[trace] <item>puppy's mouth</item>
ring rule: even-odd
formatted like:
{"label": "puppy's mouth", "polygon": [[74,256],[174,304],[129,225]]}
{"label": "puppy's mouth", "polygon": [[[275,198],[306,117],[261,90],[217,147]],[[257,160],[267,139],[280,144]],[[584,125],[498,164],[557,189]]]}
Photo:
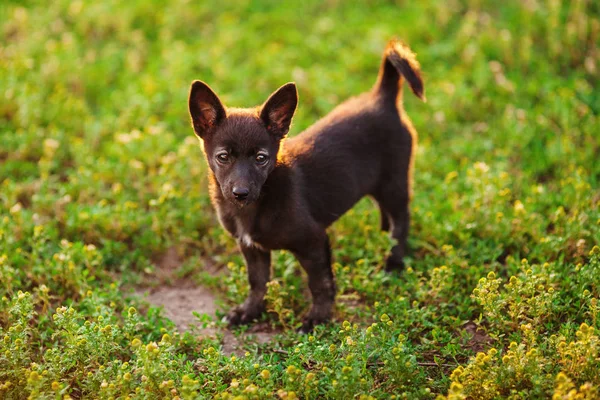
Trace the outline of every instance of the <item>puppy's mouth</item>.
{"label": "puppy's mouth", "polygon": [[231,202],[239,208],[243,208],[250,204],[252,201],[249,199],[248,198],[244,199],[240,199],[233,197],[235,198],[230,198],[230,202]]}

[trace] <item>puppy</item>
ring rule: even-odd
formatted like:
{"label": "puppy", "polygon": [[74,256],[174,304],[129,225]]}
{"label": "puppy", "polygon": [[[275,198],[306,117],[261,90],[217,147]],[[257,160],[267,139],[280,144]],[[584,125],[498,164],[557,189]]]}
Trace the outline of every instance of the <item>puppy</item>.
{"label": "puppy", "polygon": [[298,94],[294,83],[287,83],[274,92],[261,107],[249,108],[226,108],[212,89],[205,82],[193,81],[189,97],[189,109],[195,134],[200,138],[209,167],[211,198],[221,224],[236,238],[247,265],[250,292],[245,302],[230,311],[225,319],[232,325],[248,323],[260,316],[265,309],[264,298],[270,278],[270,250],[285,249],[293,253],[307,273],[313,306],[303,320],[301,331],[306,332],[331,318],[336,291],[331,265],[331,251],[326,229],[364,196],[369,195],[378,203],[381,213],[381,230],[389,231],[397,242],[386,261],[386,271],[402,271],[408,233],[413,148],[416,143],[416,131],[402,108],[402,82],[406,79],[415,95],[425,101],[424,88],[415,54],[405,45],[393,39],[386,47],[376,84],[372,90],[344,102],[301,134],[285,140],[298,102]]}

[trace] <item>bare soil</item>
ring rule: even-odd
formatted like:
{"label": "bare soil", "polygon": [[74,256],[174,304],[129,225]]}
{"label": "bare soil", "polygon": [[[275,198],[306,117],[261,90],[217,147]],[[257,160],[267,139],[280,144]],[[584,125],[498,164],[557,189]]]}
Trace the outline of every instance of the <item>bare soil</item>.
{"label": "bare soil", "polygon": [[202,314],[207,314],[213,318],[217,309],[215,302],[215,296],[207,289],[201,286],[196,286],[189,282],[176,282],[176,284],[171,286],[161,286],[151,290],[145,300],[154,306],[163,306],[165,316],[175,323],[179,331],[183,332],[188,330],[190,325],[196,325],[199,321],[191,312],[196,312]]}
{"label": "bare soil", "polygon": [[470,349],[475,352],[480,352],[485,350],[493,341],[491,337],[486,334],[483,328],[478,327],[474,322],[470,321],[463,326],[464,331],[465,331],[471,336],[466,345]]}
{"label": "bare soil", "polygon": [[153,306],[163,307],[165,316],[174,322],[180,332],[189,331],[191,325],[197,325],[199,321],[192,313],[206,314],[214,319],[217,310],[215,294],[209,289],[197,284],[191,279],[177,278],[176,273],[181,266],[183,262],[176,247],[171,247],[164,254],[157,258],[154,262],[156,268],[151,280],[147,280],[135,290],[137,294]]}
{"label": "bare soil", "polygon": [[[180,332],[190,331],[192,327],[199,327],[199,320],[192,313],[206,314],[215,320],[215,314],[218,309],[216,302],[217,296],[209,289],[197,284],[190,279],[176,279],[175,274],[183,262],[176,248],[172,247],[155,260],[156,271],[151,282],[158,285],[150,287],[149,282],[136,289],[136,293],[154,307],[163,307],[164,315],[174,323]],[[220,331],[223,335],[222,346],[223,353],[228,355],[233,354],[240,356],[245,353],[243,347],[249,344],[256,344],[260,345],[268,343],[276,333],[268,323],[257,323],[249,328],[245,333],[237,337],[229,329],[207,328],[195,330],[201,335],[216,336]]]}

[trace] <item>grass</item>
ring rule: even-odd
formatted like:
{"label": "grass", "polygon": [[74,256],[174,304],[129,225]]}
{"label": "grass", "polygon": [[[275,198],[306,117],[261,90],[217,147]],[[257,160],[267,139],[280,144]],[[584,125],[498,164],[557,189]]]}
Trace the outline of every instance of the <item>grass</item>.
{"label": "grass", "polygon": [[[592,0],[504,2],[487,1],[367,1],[361,8],[346,2],[262,2],[116,1],[89,2],[60,0],[49,2],[3,2],[0,11],[0,397],[5,398],[354,398],[597,398],[600,394],[599,298],[600,294],[600,91],[600,7]],[[293,330],[307,306],[306,281],[292,255],[281,251],[273,257],[275,276],[267,297],[271,313],[263,319],[281,333],[265,345],[247,344],[243,357],[225,355],[219,338],[180,332],[154,308],[146,309],[127,289],[157,276],[153,261],[174,246],[185,261],[180,273],[212,288],[228,307],[242,300],[247,290],[244,266],[233,242],[218,225],[206,192],[206,165],[189,123],[186,106],[189,83],[195,78],[208,82],[230,106],[258,105],[283,82],[297,81],[301,100],[291,134],[300,132],[344,99],[372,87],[386,40],[398,36],[416,51],[426,79],[428,103],[422,104],[406,91],[405,106],[419,132],[408,268],[400,277],[380,271],[391,241],[378,230],[378,210],[365,199],[330,229],[339,291],[335,322],[303,337]],[[228,273],[217,279],[204,273],[208,265],[227,266]],[[226,330],[216,322],[219,336]]]}

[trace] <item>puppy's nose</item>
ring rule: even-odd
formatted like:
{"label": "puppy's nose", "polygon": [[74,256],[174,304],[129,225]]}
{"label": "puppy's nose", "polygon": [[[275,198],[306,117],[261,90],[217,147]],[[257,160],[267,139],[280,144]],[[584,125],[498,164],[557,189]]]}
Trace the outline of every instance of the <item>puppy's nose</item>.
{"label": "puppy's nose", "polygon": [[234,187],[232,191],[232,192],[234,196],[237,200],[242,200],[246,199],[249,193],[249,189],[245,188]]}

